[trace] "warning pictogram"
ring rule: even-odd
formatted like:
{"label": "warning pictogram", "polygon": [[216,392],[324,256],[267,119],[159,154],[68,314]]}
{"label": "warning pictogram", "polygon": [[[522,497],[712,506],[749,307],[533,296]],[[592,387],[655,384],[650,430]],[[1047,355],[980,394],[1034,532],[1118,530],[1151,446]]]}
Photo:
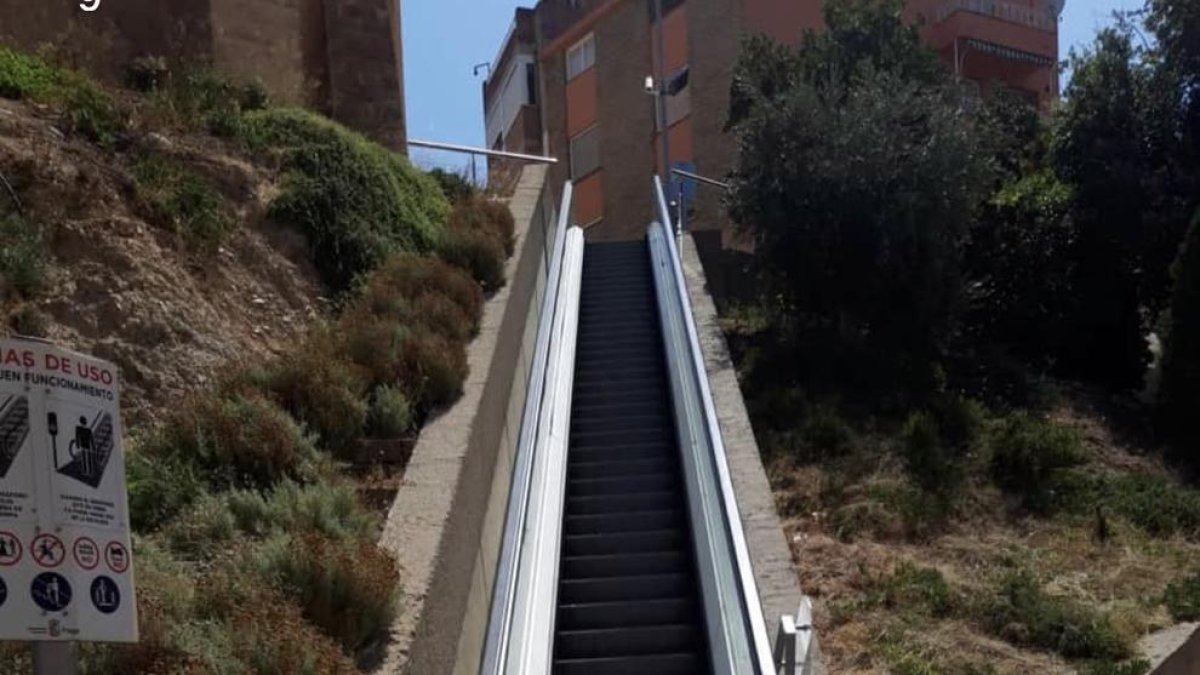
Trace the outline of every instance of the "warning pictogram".
{"label": "warning pictogram", "polygon": [[111,579],[105,576],[98,576],[91,585],[91,599],[97,610],[103,614],[111,614],[119,610],[121,599],[119,589],[116,583]]}
{"label": "warning pictogram", "polygon": [[98,546],[93,540],[87,537],[79,537],[75,542],[73,546],[73,554],[76,564],[84,570],[93,570],[99,563],[100,555]]}
{"label": "warning pictogram", "polygon": [[68,581],[61,575],[51,572],[40,574],[34,578],[30,589],[32,598],[39,607],[48,612],[58,612],[64,609],[72,600],[72,590]]}
{"label": "warning pictogram", "polygon": [[119,574],[123,573],[128,569],[129,563],[129,555],[125,548],[120,542],[113,541],[108,543],[105,549],[105,560],[109,568],[115,573]]}
{"label": "warning pictogram", "polygon": [[31,553],[38,565],[47,568],[54,568],[60,565],[65,559],[66,550],[62,541],[53,534],[41,534],[34,539],[31,546]]}
{"label": "warning pictogram", "polygon": [[23,550],[19,538],[13,534],[8,532],[0,532],[0,566],[6,567],[14,565],[21,560]]}

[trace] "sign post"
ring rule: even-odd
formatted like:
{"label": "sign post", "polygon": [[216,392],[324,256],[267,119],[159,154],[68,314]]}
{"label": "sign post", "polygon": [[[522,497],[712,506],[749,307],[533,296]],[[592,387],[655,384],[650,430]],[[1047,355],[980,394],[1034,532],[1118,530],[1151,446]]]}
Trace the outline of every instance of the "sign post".
{"label": "sign post", "polygon": [[75,673],[74,641],[136,642],[138,637],[119,404],[119,388],[116,365],[38,341],[0,339],[0,639],[33,641],[36,673]]}

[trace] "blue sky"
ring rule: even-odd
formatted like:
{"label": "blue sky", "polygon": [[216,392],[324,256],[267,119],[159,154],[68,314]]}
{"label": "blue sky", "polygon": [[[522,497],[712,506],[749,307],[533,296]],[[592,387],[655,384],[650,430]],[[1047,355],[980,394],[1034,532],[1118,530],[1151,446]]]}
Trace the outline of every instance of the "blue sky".
{"label": "blue sky", "polygon": [[[404,0],[403,5],[403,37],[409,134],[411,138],[478,146],[483,145],[483,117],[481,88],[486,69],[476,76],[472,73],[473,66],[493,61],[511,24],[516,6],[533,6],[533,0],[518,2],[514,0]],[[1065,57],[1071,46],[1087,44],[1098,29],[1109,24],[1114,10],[1136,9],[1143,5],[1142,0],[1067,0],[1060,31],[1061,56]],[[413,158],[428,169],[437,166],[457,170],[467,164],[460,155],[414,150]]]}

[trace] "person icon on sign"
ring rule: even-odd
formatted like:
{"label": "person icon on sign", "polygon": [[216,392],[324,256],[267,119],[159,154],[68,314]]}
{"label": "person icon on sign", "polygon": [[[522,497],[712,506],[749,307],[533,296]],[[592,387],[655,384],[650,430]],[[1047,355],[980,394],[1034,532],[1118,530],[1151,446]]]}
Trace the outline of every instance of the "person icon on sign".
{"label": "person icon on sign", "polygon": [[86,417],[81,416],[79,425],[75,428],[75,438],[68,444],[68,453],[73,461],[82,455],[81,466],[83,475],[92,476],[92,460],[94,452],[94,438],[92,429],[88,425]]}
{"label": "person icon on sign", "polygon": [[57,576],[53,576],[46,584],[45,595],[48,601],[53,605],[61,605],[61,592]]}
{"label": "person icon on sign", "polygon": [[10,549],[10,542],[7,537],[0,536],[0,558],[5,558],[9,557],[13,555],[13,553]]}

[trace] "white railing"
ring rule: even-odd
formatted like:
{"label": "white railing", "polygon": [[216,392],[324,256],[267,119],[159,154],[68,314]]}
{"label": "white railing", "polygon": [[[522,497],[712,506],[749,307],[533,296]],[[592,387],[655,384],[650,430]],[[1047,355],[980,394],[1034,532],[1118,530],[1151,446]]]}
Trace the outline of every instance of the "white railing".
{"label": "white railing", "polygon": [[579,228],[570,226],[573,186],[567,182],[553,238],[545,243],[551,254],[533,354],[520,433],[515,454],[513,474],[481,668],[482,675],[509,673],[549,673],[551,663],[567,448],[582,271],[583,235]]}

